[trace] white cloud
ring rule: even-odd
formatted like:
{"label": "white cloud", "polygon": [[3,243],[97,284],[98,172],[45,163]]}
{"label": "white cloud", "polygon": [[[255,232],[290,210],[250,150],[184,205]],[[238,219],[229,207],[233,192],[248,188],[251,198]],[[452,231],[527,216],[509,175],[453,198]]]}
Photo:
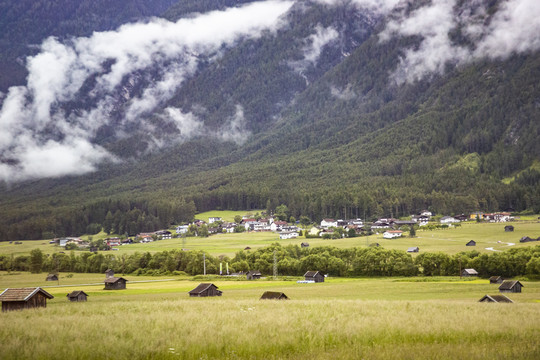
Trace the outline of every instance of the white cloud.
{"label": "white cloud", "polygon": [[246,129],[246,122],[244,116],[244,111],[242,105],[237,105],[235,115],[228,119],[227,124],[222,128],[218,134],[218,137],[226,141],[232,141],[238,144],[243,144],[251,134],[249,130]]}
{"label": "white cloud", "polygon": [[347,4],[352,3],[356,4],[358,7],[370,10],[381,14],[385,14],[392,10],[401,0],[316,0],[316,2],[334,6],[335,5]]}
{"label": "white cloud", "polygon": [[303,54],[303,59],[289,62],[289,66],[297,72],[303,74],[309,66],[315,65],[319,58],[325,46],[327,45],[339,37],[339,32],[332,27],[325,28],[318,24],[315,28],[315,33],[309,36],[305,41],[306,45],[302,48]]}
{"label": "white cloud", "polygon": [[[255,38],[268,31],[273,32],[283,25],[281,17],[292,5],[294,1],[270,0],[200,15],[194,18],[180,20],[175,23],[160,19],[154,19],[147,23],[127,24],[114,31],[96,33],[86,38],[76,38],[63,43],[52,37],[43,42],[37,55],[27,59],[28,79],[26,86],[12,87],[3,99],[0,114],[0,178],[9,181],[60,176],[71,173],[80,174],[95,170],[97,163],[114,157],[102,148],[91,144],[97,131],[103,125],[112,124],[111,112],[118,111],[120,103],[128,101],[122,121],[115,130],[122,136],[130,123],[137,122],[172,97],[187,77],[195,73],[200,58],[215,58],[223,45],[231,45],[240,38],[248,37]],[[199,132],[197,120],[192,114],[184,114],[180,111],[168,110],[166,114],[180,128],[181,138]],[[65,102],[80,98],[84,84],[84,97],[94,100],[92,107],[65,115],[61,107]],[[135,75],[157,67],[160,71],[151,79]],[[126,87],[126,81],[128,86],[146,86],[134,98]],[[135,84],[132,79],[142,80]],[[151,124],[142,124],[150,128]]]}

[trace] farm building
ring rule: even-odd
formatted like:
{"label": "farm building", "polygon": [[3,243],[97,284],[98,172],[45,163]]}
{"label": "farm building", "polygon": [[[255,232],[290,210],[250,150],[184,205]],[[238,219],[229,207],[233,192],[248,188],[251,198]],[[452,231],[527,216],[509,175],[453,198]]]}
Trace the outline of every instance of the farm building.
{"label": "farm building", "polygon": [[288,298],[283,292],[279,292],[268,291],[264,292],[260,299],[261,300],[273,299],[274,300],[287,300]]}
{"label": "farm building", "polygon": [[87,295],[84,291],[78,290],[80,291],[74,291],[68,294],[67,295],[68,300],[72,302],[82,302],[87,301],[88,293]]}
{"label": "farm building", "polygon": [[399,230],[388,230],[383,233],[383,238],[387,239],[391,239],[401,237],[403,233],[403,231]]}
{"label": "farm building", "polygon": [[508,225],[504,227],[505,232],[513,232],[514,230],[514,226],[510,225]]}
{"label": "farm building", "polygon": [[251,247],[248,246],[244,248],[245,251],[250,250],[251,250]]}
{"label": "farm building", "polygon": [[49,274],[48,276],[47,274],[46,281],[58,281],[58,275],[56,274]]}
{"label": "farm building", "polygon": [[53,296],[41,288],[37,287],[35,288],[9,288],[4,290],[0,295],[0,300],[2,303],[2,312],[8,311],[27,309],[29,308],[46,307],[46,300],[55,298]]}
{"label": "farm building", "polygon": [[109,277],[111,278],[106,278],[104,282],[105,286],[104,290],[117,290],[126,289],[126,284],[127,280],[121,277]]}
{"label": "farm building", "polygon": [[307,271],[304,276],[306,281],[323,282],[325,277],[324,276],[321,272],[317,271]]}
{"label": "farm building", "polygon": [[500,276],[493,276],[489,278],[490,284],[501,284],[503,282],[503,278]]}
{"label": "farm building", "polygon": [[480,299],[479,302],[486,302],[505,303],[513,303],[513,301],[507,297],[503,295],[486,295]]}
{"label": "farm building", "polygon": [[499,291],[503,293],[509,292],[514,293],[521,293],[522,286],[523,288],[524,286],[518,281],[506,280],[505,279],[499,287]]}
{"label": "farm building", "polygon": [[194,289],[189,292],[190,297],[201,297],[218,296],[222,296],[222,291],[218,290],[218,287],[211,283],[201,283]]}
{"label": "farm building", "polygon": [[261,271],[251,270],[253,271],[248,271],[246,275],[247,280],[251,280],[260,279],[262,275],[260,272]]}
{"label": "farm building", "polygon": [[525,236],[523,237],[519,240],[521,243],[537,241],[540,241],[540,237],[536,239],[528,237],[529,236]]}
{"label": "farm building", "polygon": [[466,243],[466,246],[476,246],[476,242],[474,240],[470,240],[470,241]]}
{"label": "farm building", "polygon": [[461,275],[461,276],[465,277],[478,276],[478,272],[474,269],[463,269]]}
{"label": "farm building", "polygon": [[305,248],[309,247],[309,243],[306,242],[302,242],[301,244],[301,248]]}
{"label": "farm building", "polygon": [[109,269],[105,271],[106,278],[113,278],[114,276],[114,271],[111,269]]}
{"label": "farm building", "polygon": [[411,252],[418,253],[419,251],[419,247],[411,247],[407,249],[407,252]]}

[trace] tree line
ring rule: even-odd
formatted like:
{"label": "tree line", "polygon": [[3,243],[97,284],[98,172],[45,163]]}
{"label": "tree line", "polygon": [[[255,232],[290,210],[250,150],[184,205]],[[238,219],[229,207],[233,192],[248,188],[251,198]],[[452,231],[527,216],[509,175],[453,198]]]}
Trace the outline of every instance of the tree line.
{"label": "tree line", "polygon": [[[414,258],[404,251],[386,249],[379,247],[341,249],[329,246],[309,248],[302,248],[296,245],[281,246],[278,242],[269,246],[252,251],[238,251],[234,257],[204,255],[207,274],[219,274],[220,263],[229,265],[229,272],[257,270],[266,275],[273,275],[274,257],[277,263],[278,274],[282,276],[302,276],[307,270],[316,270],[332,276],[348,277],[365,276],[458,276],[461,269],[474,268],[481,277],[498,276],[508,277],[540,275],[540,245],[524,248],[517,248],[491,254],[482,254],[477,251],[462,252],[452,255],[439,252],[435,253],[423,253]],[[69,254],[57,253],[47,255],[38,249],[33,249],[29,255],[14,256],[0,255],[0,271],[29,271],[34,273],[47,272],[103,273],[108,269],[113,269],[116,273],[139,275],[168,275],[179,274],[198,275],[203,273],[203,252],[175,250],[154,253],[142,252],[121,255],[85,252],[78,255],[73,250]]]}

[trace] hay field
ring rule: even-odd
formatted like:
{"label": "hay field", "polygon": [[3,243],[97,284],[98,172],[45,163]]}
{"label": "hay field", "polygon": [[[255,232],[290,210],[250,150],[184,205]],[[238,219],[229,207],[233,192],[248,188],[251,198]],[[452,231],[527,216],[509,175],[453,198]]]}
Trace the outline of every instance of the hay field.
{"label": "hay field", "polygon": [[[496,285],[490,285],[487,280],[461,280],[457,278],[407,278],[351,279],[330,278],[323,284],[298,284],[293,281],[214,281],[224,293],[220,298],[189,298],[187,292],[200,283],[182,278],[159,282],[134,282],[148,279],[128,276],[128,289],[119,291],[104,291],[102,285],[83,285],[45,288],[55,296],[46,309],[0,313],[1,359],[156,359],[329,359],[453,359],[457,358],[478,359],[494,358],[535,359],[540,358],[540,349],[537,338],[540,328],[540,282],[524,281],[524,293],[509,295],[515,304],[487,304],[476,302],[483,294],[497,294]],[[12,275],[0,273],[0,290],[19,282],[25,286],[43,284],[43,276],[26,274]],[[74,289],[83,290],[90,295],[88,303],[69,303],[64,296]],[[283,291],[291,300],[285,301],[257,300],[265,290]],[[104,276],[75,274],[69,282],[102,280]]]}

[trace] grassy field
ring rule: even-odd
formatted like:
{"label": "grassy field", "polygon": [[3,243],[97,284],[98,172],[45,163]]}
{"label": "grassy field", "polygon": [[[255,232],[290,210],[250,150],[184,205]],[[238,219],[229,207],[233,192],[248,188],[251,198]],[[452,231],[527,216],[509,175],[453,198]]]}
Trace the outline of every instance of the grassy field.
{"label": "grassy field", "polygon": [[[119,291],[103,291],[101,274],[75,274],[70,278],[61,273],[60,284],[72,286],[60,287],[56,284],[46,288],[55,298],[49,301],[46,309],[1,313],[0,337],[2,341],[1,359],[67,359],[147,359],[154,358],[177,359],[326,359],[333,357],[339,359],[453,359],[457,358],[478,359],[494,358],[537,359],[540,355],[537,337],[540,330],[540,283],[524,281],[524,293],[509,295],[515,304],[486,304],[476,302],[483,294],[497,294],[496,285],[490,285],[487,280],[464,281],[457,278],[402,278],[356,279],[328,278],[324,284],[298,284],[294,281],[213,281],[224,292],[220,298],[189,298],[187,292],[200,283],[179,277],[167,281],[147,282],[150,278],[128,276],[128,289]],[[0,291],[9,286],[45,286],[44,275],[0,273]],[[88,303],[69,303],[64,295],[75,289],[85,291],[90,295]],[[266,290],[283,291],[291,301],[259,301],[259,297]],[[100,285],[74,285],[95,283]]]}
{"label": "grassy field", "polygon": [[[144,244],[135,244],[120,246],[118,251],[111,253],[157,252],[167,250],[186,248],[192,250],[203,250],[213,255],[224,255],[233,256],[237,252],[249,246],[253,250],[267,246],[274,242],[278,242],[283,245],[294,244],[298,245],[302,242],[308,242],[311,247],[318,246],[334,246],[340,248],[365,247],[372,243],[378,243],[383,247],[389,249],[407,250],[409,247],[418,246],[421,252],[442,252],[453,254],[463,251],[475,250],[487,253],[494,251],[502,251],[515,247],[536,246],[539,242],[519,243],[519,239],[524,236],[540,237],[540,221],[520,221],[510,223],[515,226],[515,232],[504,232],[505,224],[495,223],[465,223],[458,227],[441,230],[423,231],[418,229],[416,238],[405,237],[396,239],[383,239],[382,233],[366,237],[349,238],[332,240],[299,238],[295,239],[279,240],[278,234],[270,232],[257,232],[233,234],[216,234],[207,238],[189,237],[185,239],[185,247],[182,238],[165,240]],[[47,253],[63,251],[60,247],[50,244],[46,241],[23,241],[21,245],[5,242],[0,242],[0,254],[11,254],[18,255],[29,254],[32,249],[38,248]],[[478,244],[474,247],[464,246],[470,240],[475,240]]]}

